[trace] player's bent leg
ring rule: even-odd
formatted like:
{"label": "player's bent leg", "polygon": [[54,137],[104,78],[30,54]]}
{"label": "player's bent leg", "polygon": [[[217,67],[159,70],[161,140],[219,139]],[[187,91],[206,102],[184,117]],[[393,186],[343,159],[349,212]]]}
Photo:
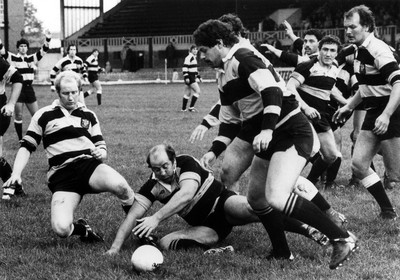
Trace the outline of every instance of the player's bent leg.
{"label": "player's bent leg", "polygon": [[354,175],[360,180],[364,178],[373,173],[373,171],[370,167],[373,158],[376,154],[380,148],[380,144],[377,137],[370,131],[362,130],[358,136],[354,149],[352,160],[352,170]]}
{"label": "player's bent leg", "polygon": [[32,102],[34,103],[26,103],[26,105],[32,117],[39,109],[37,101]]}
{"label": "player's bent leg", "polygon": [[132,205],[134,200],[134,192],[127,182],[125,178],[113,168],[105,164],[100,164],[94,171],[89,180],[89,184],[93,191],[98,193],[103,192],[109,192],[113,194],[118,197],[121,202],[123,207]]}
{"label": "player's bent leg", "polygon": [[353,155],[352,166],[353,173],[361,180],[361,183],[376,200],[381,209],[380,217],[384,219],[396,219],[397,215],[394,208],[389,199],[386,193],[380,178],[370,167],[373,156],[377,153],[381,146],[379,140],[371,131],[362,130],[359,135],[356,144]]}
{"label": "player's bent leg", "polygon": [[400,187],[400,164],[399,166],[400,158],[400,138],[397,137],[395,138],[388,139],[381,142],[381,148],[383,160],[385,167],[386,178],[385,183],[385,189],[391,189]]}
{"label": "player's bent leg", "polygon": [[236,184],[242,174],[247,170],[250,165],[254,155],[253,149],[251,145],[247,142],[236,137],[232,142],[227,148],[225,152],[222,167],[221,180],[228,189],[238,192],[240,187]]}
{"label": "player's bent leg", "polygon": [[73,216],[75,210],[79,204],[81,199],[81,195],[71,192],[58,191],[53,194],[51,202],[51,225],[54,232],[59,236],[65,238],[71,235],[74,228],[73,223]]}
{"label": "player's bent leg", "polygon": [[199,248],[206,249],[215,244],[220,240],[216,231],[208,227],[202,226],[196,226],[185,229],[173,232],[163,237],[159,242],[160,247],[165,250],[174,250],[194,248]]}
{"label": "player's bent leg", "polygon": [[234,226],[239,225],[244,225],[249,223],[260,222],[259,218],[254,212],[250,206],[245,196],[237,195],[231,195],[226,201],[224,205],[225,218],[230,224]]}
{"label": "player's bent leg", "polygon": [[306,163],[306,158],[299,156],[294,146],[283,152],[277,152],[273,154],[269,165],[266,183],[266,195],[268,204],[280,211],[284,209],[287,199],[292,191],[302,170]]}

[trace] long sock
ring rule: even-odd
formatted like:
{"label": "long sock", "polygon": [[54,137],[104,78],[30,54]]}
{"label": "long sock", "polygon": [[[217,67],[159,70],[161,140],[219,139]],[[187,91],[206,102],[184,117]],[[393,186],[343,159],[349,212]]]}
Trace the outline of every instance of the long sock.
{"label": "long sock", "polygon": [[309,158],[308,162],[312,163],[313,164],[317,159],[321,157],[320,153],[318,153],[320,152],[316,153],[313,157]]}
{"label": "long sock", "polygon": [[274,256],[280,257],[289,258],[291,254],[286,238],[284,231],[283,217],[282,213],[269,207],[262,209],[253,209],[254,213],[258,216],[260,220],[267,232],[269,236],[272,245]]}
{"label": "long sock", "polygon": [[382,211],[383,210],[390,210],[394,209],[388,197],[381,181],[379,177],[376,173],[372,173],[372,174],[361,180],[361,184],[368,190],[375,199],[379,205]]}
{"label": "long sock", "polygon": [[101,105],[102,101],[101,98],[102,100],[102,94],[101,93],[97,93],[96,97],[97,95],[97,99],[98,105]]}
{"label": "long sock", "polygon": [[197,96],[192,96],[192,97],[189,108],[193,108],[198,98]]}
{"label": "long sock", "polygon": [[23,139],[22,138],[22,120],[18,121],[20,120],[14,120],[14,124],[15,130],[17,134],[19,140]]}
{"label": "long sock", "polygon": [[313,198],[311,201],[312,202],[322,211],[324,212],[331,208],[331,206],[321,194],[321,193],[318,192]]}
{"label": "long sock", "polygon": [[307,226],[307,225],[293,218],[286,216],[284,216],[284,230],[287,232],[297,233],[303,235],[308,235]]}
{"label": "long sock", "polygon": [[87,233],[86,227],[85,226],[81,224],[73,223],[73,225],[74,227],[72,232],[71,235],[76,235],[85,236]]}
{"label": "long sock", "polygon": [[318,181],[318,179],[328,167],[330,164],[323,160],[322,157],[319,157],[314,163],[307,178],[310,181],[314,184]]}
{"label": "long sock", "polygon": [[10,165],[4,157],[0,157],[0,178],[1,178],[3,182],[5,182],[10,178],[12,173],[12,169]]}
{"label": "long sock", "polygon": [[291,217],[299,220],[317,229],[324,234],[331,240],[339,238],[345,238],[349,237],[348,233],[339,228],[334,222],[327,218],[325,214],[315,205],[311,202],[293,193],[291,193],[286,203],[284,210],[284,214]]}
{"label": "long sock", "polygon": [[328,182],[332,182],[336,179],[341,163],[342,158],[341,157],[337,157],[337,158],[334,163],[333,163],[328,167],[327,172],[326,181]]}
{"label": "long sock", "polygon": [[188,98],[183,97],[182,106],[182,110],[186,110],[187,105],[188,101]]}
{"label": "long sock", "polygon": [[174,239],[176,240],[172,240],[168,248],[171,250],[187,249],[194,248],[209,249],[210,247],[210,246],[200,243],[194,240],[188,239]]}
{"label": "long sock", "polygon": [[85,98],[92,94],[92,91],[90,90],[89,89],[88,91],[84,92],[83,96],[84,94],[84,98]]}

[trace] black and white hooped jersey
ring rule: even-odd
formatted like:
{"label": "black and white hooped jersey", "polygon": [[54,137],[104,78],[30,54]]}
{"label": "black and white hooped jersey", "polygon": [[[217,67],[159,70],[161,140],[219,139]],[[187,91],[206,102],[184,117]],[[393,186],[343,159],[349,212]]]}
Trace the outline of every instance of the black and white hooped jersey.
{"label": "black and white hooped jersey", "polygon": [[8,63],[4,58],[0,56],[0,95],[6,94],[5,93],[6,84],[9,83],[13,84],[16,83],[23,83],[23,79],[22,75],[18,72],[16,68]]}
{"label": "black and white hooped jersey", "polygon": [[184,78],[188,76],[189,74],[192,75],[198,76],[198,66],[197,59],[195,55],[191,53],[189,53],[187,57],[186,55],[182,69],[183,75]]}
{"label": "black and white hooped jersey", "polygon": [[99,67],[98,58],[96,57],[92,54],[86,59],[85,64],[86,68],[88,72],[93,72],[97,73],[99,72],[101,68]]}
{"label": "black and white hooped jersey", "polygon": [[31,122],[25,135],[21,141],[21,147],[24,147],[31,152],[35,151],[42,140],[43,146],[46,152],[50,168],[59,169],[79,158],[91,157],[91,150],[95,147],[106,149],[106,144],[103,138],[97,117],[94,112],[88,109],[82,104],[78,103],[78,108],[70,112],[60,105],[59,100],[55,100],[51,105],[43,107],[36,112],[32,118]]}
{"label": "black and white hooped jersey", "polygon": [[168,184],[157,179],[153,172],[150,178],[140,189],[134,198],[144,209],[148,210],[155,201],[158,201],[165,204],[173,197],[175,193],[179,191],[182,187],[181,183],[186,180],[195,180],[198,184],[198,188],[196,193],[192,199],[178,214],[191,225],[200,225],[214,209],[217,199],[224,189],[224,186],[219,182],[215,180],[212,174],[201,166],[198,160],[191,156],[187,155],[180,155],[176,157],[177,165],[172,184]]}
{"label": "black and white hooped jersey", "polygon": [[336,81],[339,69],[334,62],[329,68],[328,68],[320,64],[317,57],[315,57],[308,61],[299,64],[291,75],[290,77],[295,79],[301,84],[298,88],[299,94],[305,93],[315,97],[326,101],[330,100],[331,91]]}
{"label": "black and white hooped jersey", "polygon": [[57,74],[60,72],[66,71],[67,70],[71,70],[79,74],[82,74],[83,77],[87,77],[87,75],[83,60],[77,56],[73,58],[71,58],[67,55],[58,61],[55,65],[50,72],[50,79],[53,85]]}
{"label": "black and white hooped jersey", "polygon": [[365,40],[362,45],[358,47],[355,53],[354,66],[354,71],[358,80],[361,97],[365,99],[365,101],[372,105],[378,103],[383,96],[387,100],[392,91],[392,86],[396,83],[400,82],[400,73],[399,64],[395,57],[394,52],[385,42],[375,37],[372,32]]}

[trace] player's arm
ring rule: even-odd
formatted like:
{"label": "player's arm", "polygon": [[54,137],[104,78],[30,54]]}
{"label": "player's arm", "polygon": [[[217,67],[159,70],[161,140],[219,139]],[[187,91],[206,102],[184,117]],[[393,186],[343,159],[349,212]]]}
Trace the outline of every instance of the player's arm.
{"label": "player's arm", "polygon": [[290,39],[294,42],[298,39],[300,38],[298,36],[294,34],[292,27],[289,22],[285,20],[285,22],[284,20],[282,24],[286,27],[285,28],[286,32]]}
{"label": "player's arm", "polygon": [[266,43],[262,44],[260,45],[264,47],[265,47],[269,50],[268,51],[272,53],[279,58],[280,58],[283,51],[278,49],[271,45]]}
{"label": "player's arm", "polygon": [[5,48],[3,44],[1,38],[0,41],[0,54],[5,60],[10,61],[10,57],[9,53]]}
{"label": "player's arm", "polygon": [[61,62],[59,61],[52,69],[50,72],[51,89],[51,91],[56,91],[54,83],[57,73],[60,71],[61,67]]}
{"label": "player's arm", "polygon": [[13,171],[11,177],[3,184],[3,188],[8,187],[9,187],[15,183],[21,184],[22,182],[21,175],[29,160],[31,152],[26,148],[25,147],[21,147],[18,151],[15,159],[13,167]]}
{"label": "player's arm", "polygon": [[201,124],[198,125],[193,131],[189,139],[189,143],[193,143],[197,140],[202,140],[207,130],[211,128],[211,127],[218,126],[220,123],[219,118],[218,120],[219,114],[220,109],[221,105],[219,100],[211,109],[209,113],[203,118]]}
{"label": "player's arm", "polygon": [[343,105],[347,104],[347,100],[344,98],[342,92],[337,88],[339,87],[334,86],[332,89],[331,94],[334,99],[340,104],[343,106]]}
{"label": "player's arm", "polygon": [[221,122],[219,129],[218,136],[213,140],[212,145],[208,152],[201,157],[200,161],[201,165],[207,169],[211,170],[212,166],[217,158],[222,154],[237,135],[241,129],[241,125],[239,122],[229,123]]}
{"label": "player's arm", "polygon": [[5,67],[9,67],[6,73],[2,78],[8,81],[12,84],[10,97],[6,105],[4,105],[1,109],[1,113],[6,115],[8,116],[12,116],[14,112],[15,106],[16,103],[20,94],[22,88],[23,78],[21,74],[12,66],[9,66],[7,62],[6,63],[3,59],[0,63],[1,68]]}
{"label": "player's arm", "polygon": [[137,222],[137,220],[143,217],[147,210],[136,200],[135,200],[131,208],[118,230],[115,238],[110,248],[106,253],[108,255],[114,255],[118,253],[126,239],[131,235],[132,229],[136,226]]}
{"label": "player's arm", "polygon": [[348,116],[356,107],[358,105],[362,102],[362,99],[360,94],[360,90],[357,90],[356,94],[353,97],[349,98],[349,99],[346,105],[338,109],[334,114],[332,118],[332,121],[336,123],[344,123],[347,119]]}
{"label": "player's arm", "polygon": [[166,204],[155,213],[151,216],[136,220],[140,223],[137,224],[133,230],[133,233],[139,237],[148,236],[155,230],[161,221],[163,221],[168,218],[182,210],[193,198],[198,188],[199,184],[198,180],[190,179],[186,179],[180,182],[180,188],[170,199]]}
{"label": "player's arm", "polygon": [[49,50],[49,46],[51,39],[51,35],[50,31],[47,30],[44,35],[45,35],[45,41],[40,50],[39,50],[34,54],[35,56],[35,63],[36,63],[43,58],[43,57]]}

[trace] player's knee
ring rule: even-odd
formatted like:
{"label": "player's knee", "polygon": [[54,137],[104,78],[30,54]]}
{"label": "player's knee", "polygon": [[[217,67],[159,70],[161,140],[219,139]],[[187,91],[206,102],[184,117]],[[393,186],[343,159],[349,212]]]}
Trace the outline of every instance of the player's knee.
{"label": "player's knee", "polygon": [[122,179],[120,180],[114,184],[114,192],[117,197],[122,200],[126,200],[133,196],[134,195],[133,191],[128,184],[125,179]]}
{"label": "player's knee", "polygon": [[66,238],[71,234],[72,228],[72,224],[68,222],[60,220],[52,222],[52,228],[55,233],[60,237],[62,238]]}
{"label": "player's knee", "polygon": [[171,240],[164,237],[164,238],[161,239],[158,244],[162,250],[169,250],[169,246],[171,242]]}
{"label": "player's knee", "polygon": [[369,173],[368,172],[369,166],[367,166],[364,164],[356,160],[353,160],[351,164],[351,169],[353,174],[358,178],[363,178],[365,174]]}
{"label": "player's knee", "polygon": [[20,113],[14,112],[14,120],[17,121],[22,121],[22,117],[23,117],[22,113]]}

